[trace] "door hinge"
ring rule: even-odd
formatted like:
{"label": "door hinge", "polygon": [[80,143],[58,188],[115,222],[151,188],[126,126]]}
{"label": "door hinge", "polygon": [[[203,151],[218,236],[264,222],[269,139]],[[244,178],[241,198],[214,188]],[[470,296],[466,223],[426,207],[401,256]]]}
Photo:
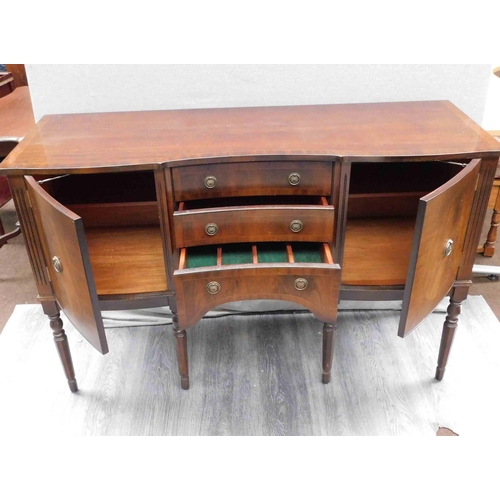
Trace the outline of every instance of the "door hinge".
{"label": "door hinge", "polygon": [[51,282],[50,274],[49,270],[47,266],[44,267],[46,267],[46,271],[49,282]]}

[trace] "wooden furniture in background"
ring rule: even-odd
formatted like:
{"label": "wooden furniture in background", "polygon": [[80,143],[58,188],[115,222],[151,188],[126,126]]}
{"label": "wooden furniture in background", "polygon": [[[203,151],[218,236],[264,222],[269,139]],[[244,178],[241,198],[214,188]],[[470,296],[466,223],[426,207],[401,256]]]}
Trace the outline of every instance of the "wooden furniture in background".
{"label": "wooden furniture in background", "polygon": [[[488,204],[488,208],[493,210],[491,221],[490,229],[488,233],[487,238],[483,246],[478,248],[478,252],[482,253],[487,257],[492,257],[495,252],[495,245],[498,231],[498,227],[500,224],[500,164],[499,162]],[[500,134],[494,138],[500,142]]]}
{"label": "wooden furniture in background", "polygon": [[0,168],[9,176],[42,306],[49,319],[71,391],[77,388],[69,346],[59,315],[60,308],[98,352],[109,352],[100,311],[169,305],[173,313],[173,324],[182,388],[189,388],[186,329],[194,325],[211,308],[233,300],[270,299],[293,301],[311,310],[323,324],[322,381],[328,384],[332,365],[338,300],[403,300],[398,336],[407,336],[448,293],[451,301],[443,328],[435,378],[442,380],[462,304],[472,283],[472,268],[500,152],[499,143],[448,101],[189,110],[44,116]]}
{"label": "wooden furniture in background", "polygon": [[26,74],[25,65],[23,64],[5,64],[7,71],[11,73],[13,77],[14,82],[14,88],[16,88],[24,86],[28,86],[28,82]]}
{"label": "wooden furniture in background", "polygon": [[[0,98],[0,161],[9,154],[22,139],[35,122],[32,108],[30,95],[28,87],[24,87],[15,90],[4,97]],[[11,199],[11,194],[7,177],[5,176],[0,176],[0,208]],[[20,234],[20,227],[6,234],[0,218],[0,248],[10,239]]]}
{"label": "wooden furniture in background", "polygon": [[11,93],[14,89],[15,88],[13,75],[9,72],[0,72],[0,98],[1,98]]}

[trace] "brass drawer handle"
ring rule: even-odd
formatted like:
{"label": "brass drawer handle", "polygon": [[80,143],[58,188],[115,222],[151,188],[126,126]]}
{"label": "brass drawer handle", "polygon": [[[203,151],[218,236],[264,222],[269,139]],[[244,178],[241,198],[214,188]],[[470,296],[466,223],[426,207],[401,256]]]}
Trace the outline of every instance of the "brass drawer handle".
{"label": "brass drawer handle", "polygon": [[205,226],[205,230],[206,234],[210,236],[214,236],[218,231],[219,229],[217,224],[213,223],[210,223]]}
{"label": "brass drawer handle", "polygon": [[52,259],[52,263],[54,268],[56,272],[61,273],[63,269],[62,264],[60,260],[57,256],[54,256]]}
{"label": "brass drawer handle", "polygon": [[288,181],[290,185],[295,186],[299,184],[300,183],[300,179],[301,177],[299,173],[295,172],[293,173],[291,173],[288,178]]}
{"label": "brass drawer handle", "polygon": [[295,280],[294,287],[299,291],[301,291],[306,289],[308,285],[308,281],[304,278],[298,278]]}
{"label": "brass drawer handle", "polygon": [[207,188],[211,189],[215,187],[217,183],[217,178],[214,176],[208,176],[204,179],[204,183]]}
{"label": "brass drawer handle", "polygon": [[454,243],[453,240],[449,239],[446,243],[444,251],[444,256],[447,257],[452,253]]}
{"label": "brass drawer handle", "polygon": [[213,295],[217,294],[220,291],[221,287],[219,283],[215,281],[212,281],[207,284],[206,288],[208,292],[209,293]]}
{"label": "brass drawer handle", "polygon": [[290,230],[295,233],[296,233],[300,232],[303,228],[303,222],[300,220],[293,220],[290,224]]}

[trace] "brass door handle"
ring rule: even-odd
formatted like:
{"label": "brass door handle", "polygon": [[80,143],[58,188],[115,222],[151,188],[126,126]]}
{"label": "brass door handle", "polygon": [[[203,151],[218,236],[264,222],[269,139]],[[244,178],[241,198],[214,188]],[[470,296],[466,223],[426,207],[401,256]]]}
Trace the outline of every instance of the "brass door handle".
{"label": "brass door handle", "polygon": [[300,220],[293,220],[290,224],[290,230],[295,233],[296,233],[300,232],[303,228],[303,222]]}
{"label": "brass door handle", "polygon": [[62,264],[60,260],[57,256],[54,256],[52,259],[52,263],[54,268],[56,272],[61,273],[63,269]]}
{"label": "brass door handle", "polygon": [[218,231],[219,229],[217,224],[215,223],[210,223],[205,226],[205,230],[206,234],[210,236],[214,236]]}
{"label": "brass door handle", "polygon": [[295,186],[299,184],[300,182],[301,177],[299,173],[295,172],[294,172],[290,174],[288,178],[288,181],[290,185]]}
{"label": "brass door handle", "polygon": [[210,189],[215,187],[217,183],[217,178],[214,176],[210,176],[212,175],[205,177],[204,182],[205,186]]}
{"label": "brass door handle", "polygon": [[218,293],[220,291],[221,287],[220,283],[219,283],[216,281],[212,281],[208,283],[206,287],[207,292],[213,295]]}
{"label": "brass door handle", "polygon": [[444,251],[444,256],[447,257],[452,253],[454,243],[453,240],[449,239],[446,243]]}
{"label": "brass door handle", "polygon": [[306,289],[308,285],[308,281],[304,278],[297,278],[294,283],[294,286],[296,290],[301,291]]}

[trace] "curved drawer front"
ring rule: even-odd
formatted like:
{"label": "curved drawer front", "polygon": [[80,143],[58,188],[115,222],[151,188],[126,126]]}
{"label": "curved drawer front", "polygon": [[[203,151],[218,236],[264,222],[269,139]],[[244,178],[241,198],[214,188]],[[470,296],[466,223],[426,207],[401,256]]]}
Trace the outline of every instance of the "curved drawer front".
{"label": "curved drawer front", "polygon": [[282,300],[294,302],[304,306],[324,322],[334,321],[336,317],[340,276],[340,267],[335,264],[254,264],[256,265],[229,266],[209,268],[200,268],[200,270],[179,270],[174,273],[174,279],[178,301],[178,313],[180,329],[184,329],[194,325],[210,310],[219,305],[233,301],[261,299]]}
{"label": "curved drawer front", "polygon": [[179,269],[173,273],[177,296],[179,322],[181,329],[187,328],[197,323],[206,312],[219,305],[233,301],[263,299],[291,301],[300,304],[308,309],[324,322],[334,321],[336,317],[340,278],[340,267],[334,263],[328,244],[303,243],[289,244],[274,244],[265,243],[254,245],[229,245],[221,247],[211,246],[198,249],[181,249]]}
{"label": "curved drawer front", "polygon": [[179,211],[174,213],[174,223],[176,243],[177,248],[203,245],[244,242],[289,241],[329,242],[333,240],[334,219],[334,206],[287,206],[225,207],[221,208]]}
{"label": "curved drawer front", "polygon": [[301,162],[289,161],[269,161],[267,162],[249,162],[216,164],[176,167],[172,168],[175,200],[180,201],[237,196],[296,195],[330,195],[332,180],[332,162],[306,161]]}

